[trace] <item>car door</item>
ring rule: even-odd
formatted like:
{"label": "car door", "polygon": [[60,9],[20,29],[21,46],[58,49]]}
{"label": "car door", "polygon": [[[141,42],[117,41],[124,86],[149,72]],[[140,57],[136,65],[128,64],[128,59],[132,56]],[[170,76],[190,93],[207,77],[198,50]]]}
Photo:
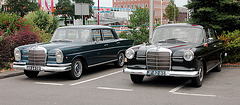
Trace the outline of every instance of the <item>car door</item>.
{"label": "car door", "polygon": [[119,51],[118,47],[116,46],[120,43],[116,41],[117,37],[115,37],[112,29],[102,29],[104,44],[105,52],[104,57],[105,55],[105,60],[108,61],[112,61],[117,59],[117,55]]}
{"label": "car door", "polygon": [[89,67],[96,65],[105,61],[104,56],[103,58],[104,50],[104,44],[102,34],[101,29],[94,29],[93,31],[92,29],[91,36],[92,43],[91,41],[91,46],[87,46],[89,47],[89,52],[88,50],[86,55],[87,57],[86,59],[88,63]]}
{"label": "car door", "polygon": [[221,42],[217,39],[216,33],[215,31],[211,29],[207,29],[206,31],[207,39],[208,49],[207,47],[208,51],[209,52],[205,52],[209,54],[208,55],[206,59],[207,61],[207,69],[210,70],[218,64],[220,59],[220,50],[219,52]]}

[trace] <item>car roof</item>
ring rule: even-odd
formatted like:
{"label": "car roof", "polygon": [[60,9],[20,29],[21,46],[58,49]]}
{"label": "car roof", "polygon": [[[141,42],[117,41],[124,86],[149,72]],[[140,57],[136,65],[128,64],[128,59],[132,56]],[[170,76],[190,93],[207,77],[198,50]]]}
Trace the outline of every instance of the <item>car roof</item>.
{"label": "car roof", "polygon": [[201,25],[190,24],[186,23],[176,23],[174,24],[170,24],[158,26],[157,28],[168,27],[185,27],[183,26],[187,27],[190,27],[203,28]]}
{"label": "car roof", "polygon": [[106,28],[104,29],[108,28],[106,29],[112,29],[112,28],[108,26],[96,25],[73,25],[75,26],[71,26],[59,27],[59,29],[93,29]]}

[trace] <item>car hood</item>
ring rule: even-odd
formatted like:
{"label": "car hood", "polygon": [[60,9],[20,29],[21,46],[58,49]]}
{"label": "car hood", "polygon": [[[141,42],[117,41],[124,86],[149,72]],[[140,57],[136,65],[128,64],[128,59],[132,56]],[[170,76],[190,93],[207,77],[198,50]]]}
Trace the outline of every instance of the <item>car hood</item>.
{"label": "car hood", "polygon": [[33,44],[22,46],[19,47],[19,49],[23,50],[28,52],[30,49],[35,47],[37,47],[35,46],[44,48],[48,51],[47,52],[53,51],[51,50],[62,49],[60,50],[64,49],[68,49],[78,47],[78,48],[85,45],[89,45],[89,43],[80,43],[64,42],[50,42],[46,43],[39,43]]}
{"label": "car hood", "polygon": [[195,50],[193,49],[197,47],[201,45],[200,44],[194,43],[181,43],[177,44],[165,43],[161,43],[159,44],[150,44],[146,45],[142,44],[143,45],[133,47],[133,50],[134,48],[137,52],[137,56],[144,56],[146,55],[146,51],[149,49],[153,49],[156,48],[154,49],[163,48],[170,49],[172,52],[173,53],[177,52],[175,51],[184,50]]}

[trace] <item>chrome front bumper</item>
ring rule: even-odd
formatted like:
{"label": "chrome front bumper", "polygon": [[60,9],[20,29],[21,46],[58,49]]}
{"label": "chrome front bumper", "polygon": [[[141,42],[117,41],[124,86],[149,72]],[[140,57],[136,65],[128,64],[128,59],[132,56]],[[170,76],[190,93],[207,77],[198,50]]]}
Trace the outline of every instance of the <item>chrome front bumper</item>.
{"label": "chrome front bumper", "polygon": [[[200,74],[199,73],[198,71],[165,71],[166,74],[164,75],[166,76],[181,77],[196,77]],[[133,69],[125,68],[124,70],[123,68],[123,73],[130,74],[143,75],[147,75],[147,71],[149,70],[141,69]]]}
{"label": "chrome front bumper", "polygon": [[[51,71],[54,72],[52,71],[60,72],[67,71],[71,70],[71,65],[73,64],[70,63],[66,63],[68,64],[48,64],[45,66],[36,66],[41,68],[40,72],[41,71]],[[34,66],[32,65],[26,65],[26,63],[24,62],[13,62],[13,68],[16,69],[21,69],[26,70],[27,68],[27,66]],[[34,70],[28,70],[31,71],[36,71]]]}

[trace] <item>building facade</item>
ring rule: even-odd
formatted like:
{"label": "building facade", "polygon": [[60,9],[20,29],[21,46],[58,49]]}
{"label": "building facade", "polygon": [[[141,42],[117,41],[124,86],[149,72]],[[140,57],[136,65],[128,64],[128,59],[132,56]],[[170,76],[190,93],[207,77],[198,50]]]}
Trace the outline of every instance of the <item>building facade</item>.
{"label": "building facade", "polygon": [[[137,7],[148,8],[149,10],[149,1],[151,0],[112,0],[113,6],[115,8],[123,8],[136,9]],[[169,4],[170,0],[159,0],[154,0],[154,21],[159,22],[161,18],[161,1],[162,1],[162,12],[163,14],[166,13],[165,10],[166,8]],[[163,20],[163,25],[165,22],[166,24],[168,20],[163,17],[162,16]]]}

